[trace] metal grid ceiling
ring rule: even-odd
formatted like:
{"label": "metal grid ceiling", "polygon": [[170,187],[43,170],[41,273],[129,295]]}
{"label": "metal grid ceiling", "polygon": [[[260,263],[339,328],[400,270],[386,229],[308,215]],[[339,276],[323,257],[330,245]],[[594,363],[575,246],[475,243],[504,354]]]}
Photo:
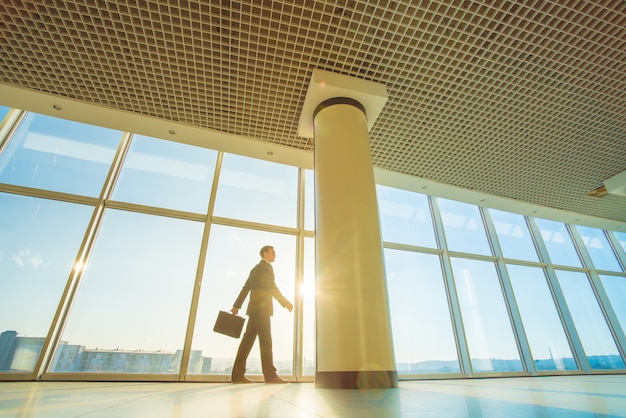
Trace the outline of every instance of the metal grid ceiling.
{"label": "metal grid ceiling", "polygon": [[252,2],[192,0],[163,1],[97,0],[65,1],[3,0],[0,10],[0,82],[52,93],[88,102],[304,149],[312,149],[311,141],[297,136],[297,124],[312,70],[318,68],[384,83],[388,87],[389,100],[370,134],[374,164],[382,168],[500,196],[604,218],[626,221],[626,197],[611,195],[596,199],[585,194],[626,167],[626,4],[623,0],[431,1],[283,1],[257,0]]}

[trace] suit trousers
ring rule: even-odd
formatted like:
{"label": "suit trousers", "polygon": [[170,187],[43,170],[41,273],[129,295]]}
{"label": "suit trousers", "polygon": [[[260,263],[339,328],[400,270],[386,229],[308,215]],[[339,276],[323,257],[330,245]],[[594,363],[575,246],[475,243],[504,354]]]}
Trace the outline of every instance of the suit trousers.
{"label": "suit trousers", "polygon": [[263,374],[266,380],[276,376],[276,369],[273,364],[272,342],[271,331],[271,317],[268,315],[258,315],[252,314],[249,317],[246,329],[238,349],[232,372],[232,377],[236,379],[244,376],[246,369],[246,361],[258,335],[260,349],[262,368]]}

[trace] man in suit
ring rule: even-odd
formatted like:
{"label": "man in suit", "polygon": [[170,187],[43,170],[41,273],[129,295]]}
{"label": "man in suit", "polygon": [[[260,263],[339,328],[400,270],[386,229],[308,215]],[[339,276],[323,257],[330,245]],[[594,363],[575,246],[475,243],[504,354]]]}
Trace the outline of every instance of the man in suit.
{"label": "man in suit", "polygon": [[232,383],[253,383],[245,377],[246,360],[258,335],[259,340],[262,368],[266,383],[288,383],[276,374],[276,369],[273,364],[271,329],[271,323],[270,318],[273,314],[273,299],[275,299],[291,313],[294,306],[285,298],[277,287],[271,263],[275,260],[276,254],[273,246],[264,246],[260,251],[261,260],[250,272],[249,276],[244,285],[231,310],[232,314],[237,315],[246,298],[250,292],[250,298],[247,309],[248,323],[239,347],[233,367],[232,374]]}

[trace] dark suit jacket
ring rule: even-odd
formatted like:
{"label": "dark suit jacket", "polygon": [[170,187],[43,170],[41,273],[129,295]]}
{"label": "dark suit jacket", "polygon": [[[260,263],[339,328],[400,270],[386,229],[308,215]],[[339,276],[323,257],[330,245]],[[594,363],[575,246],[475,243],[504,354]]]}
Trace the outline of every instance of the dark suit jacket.
{"label": "dark suit jacket", "polygon": [[275,279],[272,267],[268,262],[261,260],[250,272],[249,276],[242,289],[233,306],[240,309],[249,292],[250,294],[250,300],[247,309],[247,315],[265,315],[269,316],[273,315],[273,297],[284,307],[290,302],[284,297],[275,284]]}

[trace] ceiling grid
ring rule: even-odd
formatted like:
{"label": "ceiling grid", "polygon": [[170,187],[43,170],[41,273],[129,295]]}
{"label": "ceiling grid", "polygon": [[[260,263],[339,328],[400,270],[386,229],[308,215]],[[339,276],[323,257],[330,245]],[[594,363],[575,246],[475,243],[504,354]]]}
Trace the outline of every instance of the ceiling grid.
{"label": "ceiling grid", "polygon": [[297,136],[297,126],[312,71],[317,68],[386,84],[390,97],[370,133],[373,163],[380,168],[502,197],[609,219],[626,221],[626,197],[611,195],[597,199],[584,194],[602,184],[603,180],[626,169],[626,5],[624,1],[547,0],[511,1],[380,0],[375,2],[348,0],[287,2],[267,0],[235,1],[180,0],[176,1],[84,0],[75,1],[5,0],[0,7],[0,82],[162,119],[306,150],[313,149],[312,140]]}

